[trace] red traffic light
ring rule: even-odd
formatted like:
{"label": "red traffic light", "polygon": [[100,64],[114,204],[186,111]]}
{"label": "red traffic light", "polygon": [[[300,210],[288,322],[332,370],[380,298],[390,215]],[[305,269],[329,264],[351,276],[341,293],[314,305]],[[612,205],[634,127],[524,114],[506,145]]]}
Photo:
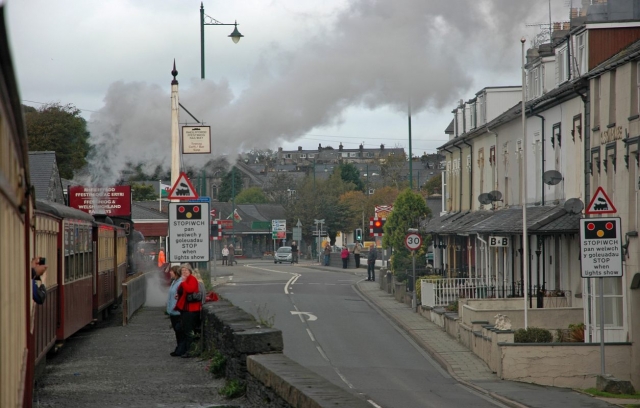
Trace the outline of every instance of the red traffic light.
{"label": "red traffic light", "polygon": [[379,221],[375,221],[374,226],[378,228],[381,227],[382,223]]}

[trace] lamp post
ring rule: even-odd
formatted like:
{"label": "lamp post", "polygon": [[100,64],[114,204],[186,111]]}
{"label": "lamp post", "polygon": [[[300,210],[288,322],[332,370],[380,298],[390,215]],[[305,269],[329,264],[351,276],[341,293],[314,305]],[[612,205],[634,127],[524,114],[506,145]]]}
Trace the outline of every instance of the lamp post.
{"label": "lamp post", "polygon": [[176,69],[175,59],[174,58],[173,67],[171,73],[173,77],[171,84],[171,134],[172,138],[171,147],[171,185],[174,186],[179,176],[180,168],[180,146],[179,123],[179,109],[178,80],[176,79],[178,72]]}
{"label": "lamp post", "polygon": [[524,290],[524,328],[528,329],[528,312],[527,308],[528,284],[527,280],[529,272],[528,267],[529,262],[528,248],[527,225],[526,196],[526,174],[527,170],[526,157],[526,125],[525,102],[525,83],[526,79],[525,72],[525,44],[526,40],[523,36],[521,39],[522,79],[521,111],[522,117],[522,132],[523,142],[521,147],[522,153],[521,189],[522,218],[523,226],[523,235],[522,239],[523,247],[523,279],[525,287]]}
{"label": "lamp post", "polygon": [[201,42],[201,79],[205,78],[204,46],[204,25],[224,25],[228,26],[232,25],[234,26],[234,30],[229,36],[234,43],[238,43],[243,36],[237,29],[237,21],[232,24],[226,24],[219,21],[209,16],[204,13],[203,3],[201,2],[200,14]]}

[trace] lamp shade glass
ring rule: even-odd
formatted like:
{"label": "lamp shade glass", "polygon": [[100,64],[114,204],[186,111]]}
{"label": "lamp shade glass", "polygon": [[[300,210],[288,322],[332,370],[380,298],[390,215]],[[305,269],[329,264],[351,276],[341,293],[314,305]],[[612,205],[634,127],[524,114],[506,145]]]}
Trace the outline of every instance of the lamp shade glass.
{"label": "lamp shade glass", "polygon": [[243,36],[238,30],[236,24],[235,27],[232,33],[229,35],[234,43],[238,43]]}

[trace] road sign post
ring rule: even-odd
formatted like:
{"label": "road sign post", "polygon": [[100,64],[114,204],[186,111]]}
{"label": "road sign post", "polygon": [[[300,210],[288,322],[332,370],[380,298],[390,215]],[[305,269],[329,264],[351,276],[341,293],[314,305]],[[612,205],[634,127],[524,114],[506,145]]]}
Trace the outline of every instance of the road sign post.
{"label": "road sign post", "polygon": [[[622,277],[623,273],[622,264],[622,251],[620,217],[613,218],[589,218],[580,220],[581,252],[581,258],[582,278],[599,278],[599,294],[601,365],[601,375],[605,376],[604,331],[604,277]],[[613,206],[609,201],[598,208],[604,209],[605,204],[608,210]],[[594,205],[596,194],[589,207]]]}
{"label": "road sign post", "polygon": [[413,276],[413,295],[412,306],[415,312],[417,312],[417,306],[416,283],[415,254],[416,250],[420,248],[422,241],[421,236],[415,232],[409,232],[405,238],[405,246],[410,250],[412,254]]}

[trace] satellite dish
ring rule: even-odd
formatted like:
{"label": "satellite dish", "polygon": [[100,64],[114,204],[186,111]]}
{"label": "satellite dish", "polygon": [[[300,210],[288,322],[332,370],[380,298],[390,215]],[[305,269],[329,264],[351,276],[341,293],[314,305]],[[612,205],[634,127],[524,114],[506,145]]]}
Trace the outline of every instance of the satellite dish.
{"label": "satellite dish", "polygon": [[577,214],[581,213],[584,208],[584,204],[580,199],[576,198],[571,198],[564,203],[564,210],[571,214]]}
{"label": "satellite dish", "polygon": [[489,198],[492,202],[496,201],[500,201],[502,198],[502,194],[500,191],[494,190],[495,191],[490,191],[488,194]]}
{"label": "satellite dish", "polygon": [[543,173],[543,182],[548,185],[556,185],[562,181],[563,181],[563,177],[562,175],[559,171],[553,170],[549,170]]}
{"label": "satellite dish", "polygon": [[493,201],[489,198],[489,194],[485,193],[483,193],[478,196],[478,198],[479,202],[483,205],[489,204]]}

